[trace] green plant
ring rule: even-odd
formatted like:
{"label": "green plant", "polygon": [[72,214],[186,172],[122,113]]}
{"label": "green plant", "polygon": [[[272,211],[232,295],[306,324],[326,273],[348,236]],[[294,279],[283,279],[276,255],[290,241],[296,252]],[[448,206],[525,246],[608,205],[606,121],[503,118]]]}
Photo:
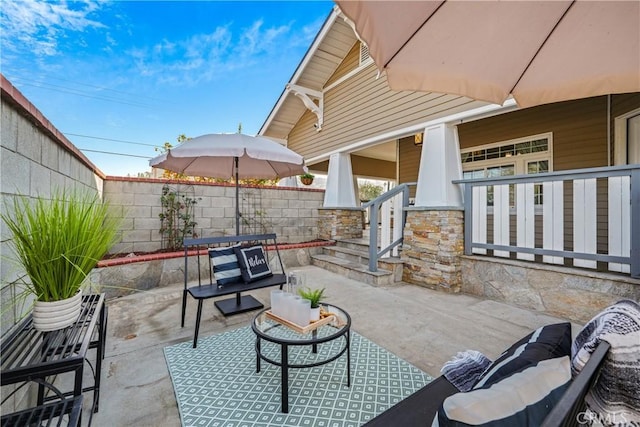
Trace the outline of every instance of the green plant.
{"label": "green plant", "polygon": [[308,299],[311,303],[311,308],[318,308],[320,303],[324,298],[325,288],[319,289],[312,289],[308,287],[298,290],[298,294],[304,299]]}
{"label": "green plant", "polygon": [[375,199],[383,193],[383,187],[369,182],[364,182],[359,184],[358,188],[359,196],[360,200],[365,201],[369,201]]}
{"label": "green plant", "polygon": [[162,236],[162,247],[174,250],[182,249],[182,244],[185,237],[197,237],[195,233],[195,228],[197,224],[194,220],[194,208],[197,203],[197,199],[181,193],[165,184],[162,189],[161,203],[162,207],[162,211],[159,215],[161,226],[159,231]]}
{"label": "green plant", "polygon": [[109,206],[101,201],[97,194],[61,191],[54,194],[51,199],[38,198],[33,200],[25,196],[16,197],[13,204],[1,217],[8,227],[12,235],[10,244],[13,248],[19,264],[25,271],[30,280],[22,280],[27,291],[35,295],[39,301],[50,302],[72,297],[77,293],[90,272],[115,242],[121,219],[109,215]]}
{"label": "green plant", "polygon": [[307,172],[298,176],[302,179],[311,179],[311,180],[315,178],[316,177],[312,174]]}

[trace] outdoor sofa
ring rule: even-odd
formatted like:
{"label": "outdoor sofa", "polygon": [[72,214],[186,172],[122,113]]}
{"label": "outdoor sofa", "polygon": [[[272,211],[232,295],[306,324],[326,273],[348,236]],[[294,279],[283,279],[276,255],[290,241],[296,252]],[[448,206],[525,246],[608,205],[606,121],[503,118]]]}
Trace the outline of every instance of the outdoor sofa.
{"label": "outdoor sofa", "polygon": [[[406,427],[417,426],[431,426],[436,415],[443,410],[443,403],[446,399],[459,393],[458,389],[444,376],[440,376],[407,398],[398,403],[365,424],[366,427],[377,427],[400,426]],[[580,425],[581,418],[579,414],[583,412],[585,408],[584,398],[587,392],[598,376],[601,366],[610,347],[607,342],[601,341],[589,360],[577,376],[571,380],[567,387],[555,404],[547,414],[539,425],[544,427],[567,426],[575,426]],[[522,414],[521,418],[510,418],[490,425],[531,425],[531,414]],[[500,401],[496,401],[492,404],[500,405]],[[528,420],[525,424],[522,420]]]}

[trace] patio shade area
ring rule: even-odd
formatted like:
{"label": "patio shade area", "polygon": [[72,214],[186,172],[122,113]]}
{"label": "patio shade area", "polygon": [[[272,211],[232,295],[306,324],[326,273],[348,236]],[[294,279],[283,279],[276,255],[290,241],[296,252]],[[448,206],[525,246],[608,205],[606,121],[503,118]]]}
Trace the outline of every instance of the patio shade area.
{"label": "patio shade area", "polygon": [[[447,294],[403,283],[389,287],[375,287],[349,279],[313,266],[297,268],[305,277],[307,286],[326,287],[327,302],[345,309],[352,316],[352,330],[398,356],[433,377],[439,376],[442,365],[460,351],[472,349],[494,358],[515,341],[540,326],[565,320],[497,302],[460,294]],[[92,425],[100,427],[119,425],[154,426],[180,426],[180,419],[173,388],[163,353],[164,347],[192,340],[196,307],[194,301],[188,301],[186,327],[180,328],[180,307],[182,284],[151,290],[108,301],[109,317],[105,360],[103,366],[100,406],[100,412],[93,414]],[[209,301],[204,309],[200,332],[201,338],[248,326],[255,312],[224,318]],[[268,306],[270,289],[251,292],[258,299]],[[582,326],[573,324],[573,336]],[[87,421],[90,415],[86,408],[82,418]]]}

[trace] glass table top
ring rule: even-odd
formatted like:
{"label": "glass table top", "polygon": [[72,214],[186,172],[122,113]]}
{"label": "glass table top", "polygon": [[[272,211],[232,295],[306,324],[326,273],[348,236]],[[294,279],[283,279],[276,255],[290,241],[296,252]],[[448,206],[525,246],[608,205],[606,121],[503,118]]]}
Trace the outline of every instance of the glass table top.
{"label": "glass table top", "polygon": [[299,332],[274,318],[269,315],[270,313],[268,308],[263,310],[257,314],[252,323],[252,327],[255,333],[261,337],[270,341],[301,345],[310,344],[328,341],[334,339],[338,336],[343,335],[350,327],[351,319],[348,313],[340,308],[329,304],[320,304],[324,311],[331,313],[332,317],[329,322],[312,329],[305,333]]}

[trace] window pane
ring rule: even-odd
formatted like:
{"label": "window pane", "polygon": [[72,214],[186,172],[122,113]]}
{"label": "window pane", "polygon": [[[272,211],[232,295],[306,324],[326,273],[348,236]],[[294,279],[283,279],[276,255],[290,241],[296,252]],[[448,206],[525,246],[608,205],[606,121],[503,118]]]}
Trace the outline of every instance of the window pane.
{"label": "window pane", "polygon": [[516,144],[516,150],[517,154],[527,154],[531,152],[531,143],[529,142],[523,142],[525,143],[520,143]]}
{"label": "window pane", "polygon": [[545,139],[541,139],[532,141],[531,144],[531,152],[539,152],[548,151],[548,141],[545,137]]}
{"label": "window pane", "polygon": [[467,171],[463,172],[463,178],[466,179],[473,179],[484,178],[485,176],[485,170],[483,169],[477,169],[479,170]]}
{"label": "window pane", "polygon": [[531,174],[544,173],[549,171],[548,166],[548,162],[549,161],[545,160],[544,161],[528,162],[527,165],[527,174]]}
{"label": "window pane", "polygon": [[499,155],[500,151],[499,147],[495,147],[486,150],[486,158],[489,159],[494,159],[499,158]]}
{"label": "window pane", "polygon": [[515,154],[515,148],[513,144],[509,144],[511,145],[507,145],[500,147],[500,157],[507,157],[511,156]]}

